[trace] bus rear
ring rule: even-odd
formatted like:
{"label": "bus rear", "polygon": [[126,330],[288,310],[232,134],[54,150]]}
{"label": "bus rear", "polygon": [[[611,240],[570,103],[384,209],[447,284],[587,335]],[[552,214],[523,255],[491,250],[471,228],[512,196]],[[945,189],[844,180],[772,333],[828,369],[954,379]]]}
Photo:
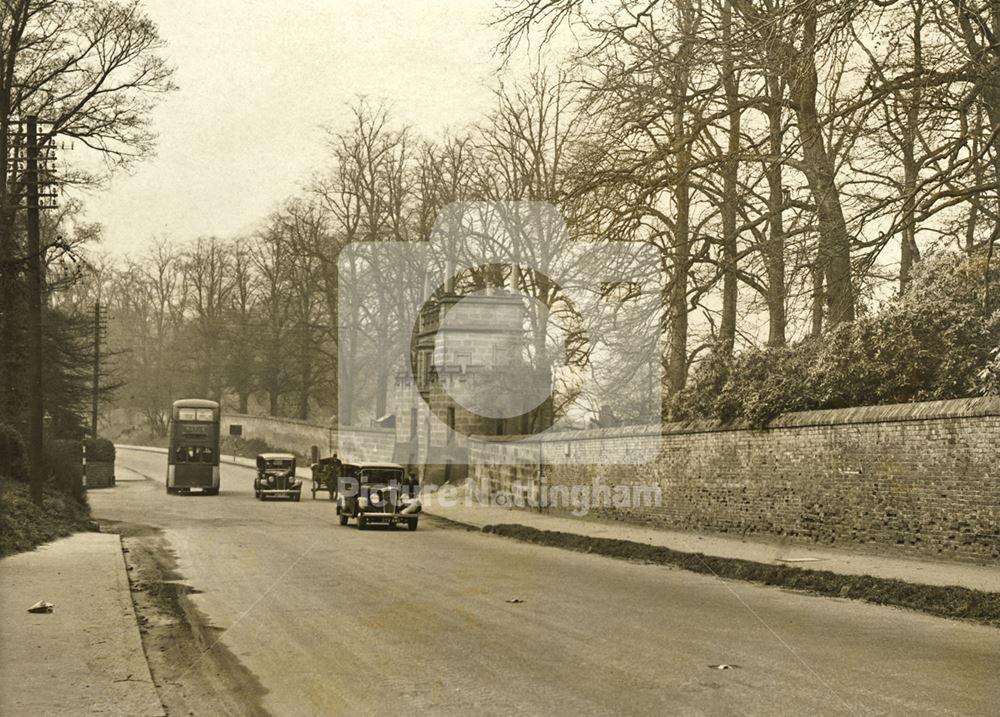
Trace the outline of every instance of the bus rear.
{"label": "bus rear", "polygon": [[166,489],[168,494],[183,492],[202,492],[212,495],[218,495],[220,486],[219,451],[220,406],[217,402],[199,399],[183,399],[174,402],[169,430],[168,463]]}

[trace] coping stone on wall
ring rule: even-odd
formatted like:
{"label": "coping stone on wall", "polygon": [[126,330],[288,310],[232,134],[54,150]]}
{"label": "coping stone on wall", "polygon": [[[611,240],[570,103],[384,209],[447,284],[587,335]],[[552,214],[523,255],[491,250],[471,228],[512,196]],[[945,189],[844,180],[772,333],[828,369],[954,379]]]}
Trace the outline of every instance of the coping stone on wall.
{"label": "coping stone on wall", "polygon": [[502,436],[473,435],[471,439],[485,443],[544,443],[566,441],[595,440],[662,435],[673,435],[754,430],[759,431],[788,428],[916,421],[940,419],[1000,416],[1000,397],[971,398],[806,411],[784,414],[774,419],[763,428],[754,428],[745,422],[735,421],[726,423],[710,420],[694,420],[664,424],[661,428],[655,425],[641,425],[546,432],[538,435]]}

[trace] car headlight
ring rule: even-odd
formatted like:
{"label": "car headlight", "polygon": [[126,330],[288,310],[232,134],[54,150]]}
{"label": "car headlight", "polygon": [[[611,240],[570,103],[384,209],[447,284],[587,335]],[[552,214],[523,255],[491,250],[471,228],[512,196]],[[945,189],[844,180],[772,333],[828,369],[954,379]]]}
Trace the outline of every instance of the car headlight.
{"label": "car headlight", "polygon": [[357,500],[357,501],[359,508],[362,508],[367,507],[368,503],[368,499],[367,498],[363,496],[359,496]]}
{"label": "car headlight", "polygon": [[274,483],[274,477],[270,475],[267,478],[267,482],[269,485],[273,485]]}

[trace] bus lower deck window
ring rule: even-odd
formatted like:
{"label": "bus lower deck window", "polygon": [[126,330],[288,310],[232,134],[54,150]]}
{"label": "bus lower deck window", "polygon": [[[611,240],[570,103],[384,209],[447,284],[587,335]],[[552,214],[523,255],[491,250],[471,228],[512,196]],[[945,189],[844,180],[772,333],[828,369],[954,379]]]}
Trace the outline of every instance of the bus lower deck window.
{"label": "bus lower deck window", "polygon": [[186,447],[180,446],[175,451],[175,462],[189,462],[194,463],[198,462],[205,463],[214,463],[214,452],[212,448],[206,447]]}

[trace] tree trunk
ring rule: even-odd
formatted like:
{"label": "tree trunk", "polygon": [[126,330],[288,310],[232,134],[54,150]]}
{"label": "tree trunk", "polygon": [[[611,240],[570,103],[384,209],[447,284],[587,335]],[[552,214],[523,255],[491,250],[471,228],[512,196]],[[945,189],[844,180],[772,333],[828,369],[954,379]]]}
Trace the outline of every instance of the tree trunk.
{"label": "tree trunk", "polygon": [[903,189],[904,198],[902,210],[903,214],[899,277],[899,289],[900,295],[904,292],[909,281],[912,268],[914,264],[920,257],[916,241],[915,196],[918,170],[914,155],[914,146],[908,137],[903,150],[904,184]]}
{"label": "tree trunk", "polygon": [[803,157],[804,172],[815,203],[820,240],[819,261],[825,280],[826,297],[828,305],[828,324],[833,325],[855,319],[855,313],[850,256],[851,244],[835,178],[835,164],[825,145],[817,104],[818,80],[815,62],[815,41],[817,18],[814,4],[810,3],[805,12],[803,46],[790,66],[790,76],[786,77],[798,121]]}
{"label": "tree trunk", "polygon": [[730,48],[732,25],[732,0],[724,0],[722,12],[723,64],[722,72],[726,105],[729,122],[727,136],[727,154],[723,163],[722,240],[722,270],[723,290],[718,352],[731,356],[734,347],[736,330],[738,291],[737,266],[737,225],[738,179],[741,114],[738,93],[739,89]]}
{"label": "tree trunk", "polygon": [[764,260],[767,279],[767,292],[766,299],[769,322],[768,345],[774,347],[783,346],[786,342],[786,331],[787,321],[785,303],[785,246],[783,220],[784,196],[782,164],[780,160],[782,149],[782,81],[778,78],[770,75],[767,79],[769,138],[769,162],[766,174],[768,183],[768,236],[764,251]]}
{"label": "tree trunk", "polygon": [[[989,17],[973,3],[962,3],[954,0],[959,28],[969,56],[979,76],[980,97],[989,125],[986,132],[980,135],[986,137],[992,146],[992,162],[995,175],[1000,178],[1000,49],[995,38],[1000,24],[1000,6],[995,2],[985,4]],[[998,213],[991,236],[990,247],[1000,233],[1000,194],[997,194],[995,209]]]}
{"label": "tree trunk", "polygon": [[313,355],[311,345],[311,336],[308,324],[304,325],[300,332],[300,346],[299,350],[300,368],[300,377],[299,396],[297,417],[301,420],[307,420],[309,412],[309,402],[312,390],[313,376]]}
{"label": "tree trunk", "polygon": [[671,250],[672,275],[669,287],[669,333],[667,367],[667,378],[671,394],[675,394],[685,387],[687,374],[688,305],[687,300],[688,276],[690,265],[690,188],[689,175],[691,156],[691,149],[686,136],[684,103],[681,99],[686,95],[688,72],[684,57],[686,53],[682,50],[679,57],[675,78],[675,103],[673,111],[673,136],[679,145],[675,157],[676,183],[673,192],[674,207],[676,215]]}
{"label": "tree trunk", "polygon": [[[912,90],[907,101],[906,112],[906,126],[903,131],[902,146],[902,159],[904,174],[901,249],[900,256],[899,287],[900,295],[904,292],[908,283],[913,265],[920,257],[916,241],[916,194],[919,169],[915,154],[916,142],[919,131],[919,113],[922,94],[919,85]],[[919,74],[922,70],[922,5],[919,1],[914,4],[913,30],[912,34],[914,54],[914,63],[913,70]]]}
{"label": "tree trunk", "polygon": [[824,312],[824,276],[822,267],[818,263],[814,263],[811,269],[813,287],[811,300],[811,328],[810,335],[814,337],[822,336]]}
{"label": "tree trunk", "polygon": [[[979,197],[975,196],[970,199],[969,217],[967,222],[963,249],[965,253],[971,255],[975,248],[976,229],[979,219]],[[979,157],[982,150],[981,146],[983,127],[983,110],[981,105],[977,104],[974,123],[973,136],[971,140],[970,154],[975,157]],[[984,163],[981,158],[973,163],[973,186],[982,186],[985,175],[985,168]]]}

